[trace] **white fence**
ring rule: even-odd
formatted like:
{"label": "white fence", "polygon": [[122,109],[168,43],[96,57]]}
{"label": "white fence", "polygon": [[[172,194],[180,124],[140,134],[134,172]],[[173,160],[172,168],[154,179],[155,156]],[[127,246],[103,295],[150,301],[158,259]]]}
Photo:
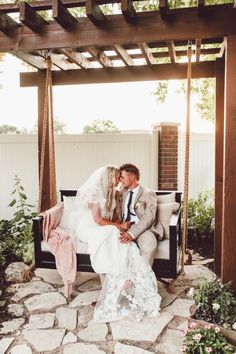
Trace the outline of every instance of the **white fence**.
{"label": "white fence", "polygon": [[[149,133],[141,134],[118,134],[88,135],[84,134],[78,135],[60,135],[56,137],[56,161],[57,189],[66,188],[78,188],[86,179],[93,170],[108,163],[119,165],[126,162],[132,162],[140,167],[141,175],[141,183],[151,188],[157,189],[158,171],[157,161],[158,145],[156,135]],[[12,208],[6,207],[12,199],[11,194],[13,190],[13,181],[15,174],[21,179],[29,202],[37,206],[38,194],[38,154],[37,139],[36,135],[0,135],[0,159],[1,173],[0,196],[0,219],[5,218],[10,218],[13,212]],[[210,134],[191,134],[190,169],[190,197],[194,197],[199,192],[214,187],[214,136]],[[180,134],[179,153],[179,190],[183,190],[183,159],[184,135]]]}
{"label": "white fence", "polygon": [[[76,189],[83,183],[93,170],[109,163],[114,164],[118,166],[126,162],[132,162],[140,167],[141,177],[141,183],[152,188],[157,188],[157,142],[154,135],[150,133],[144,134],[109,134],[85,135],[60,135],[56,137],[56,163],[57,189],[66,188],[70,189],[74,188]],[[11,200],[11,193],[13,190],[13,184],[14,174],[21,178],[29,202],[37,205],[38,195],[38,156],[37,139],[36,135],[0,135],[0,164],[2,168],[0,191],[1,200],[0,205],[0,219],[11,217],[13,212],[12,208],[6,208]]]}
{"label": "white fence", "polygon": [[[190,139],[189,180],[189,197],[193,198],[196,197],[199,192],[214,188],[215,170],[215,134],[205,134],[191,133]],[[180,132],[179,141],[179,148],[178,179],[178,184],[179,190],[183,191],[184,185],[184,160],[185,138],[185,134]]]}

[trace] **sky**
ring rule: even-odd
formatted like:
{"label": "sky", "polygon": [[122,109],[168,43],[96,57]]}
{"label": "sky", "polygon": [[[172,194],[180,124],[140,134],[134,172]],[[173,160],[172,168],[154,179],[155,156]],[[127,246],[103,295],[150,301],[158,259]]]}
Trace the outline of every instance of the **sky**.
{"label": "sky", "polygon": [[[53,88],[54,104],[54,116],[62,122],[66,124],[66,132],[76,134],[82,132],[84,126],[96,119],[107,120],[112,120],[119,130],[152,130],[152,126],[161,122],[179,122],[181,130],[185,131],[186,109],[186,101],[183,95],[175,93],[176,87],[176,81],[170,81],[168,96],[164,104],[157,104],[155,97],[153,93],[157,84],[154,80],[147,82],[124,83],[108,84],[99,84],[64,86],[57,86]],[[0,83],[3,87],[0,91],[0,125],[5,124],[13,125],[22,128],[32,129],[37,121],[37,88],[20,88],[19,81],[19,72],[26,71],[26,67],[17,59],[7,53],[4,61],[0,63]],[[213,124],[200,118],[194,107],[194,102],[197,99],[193,97],[191,111],[191,130],[194,132],[204,132],[209,133],[214,131]]]}

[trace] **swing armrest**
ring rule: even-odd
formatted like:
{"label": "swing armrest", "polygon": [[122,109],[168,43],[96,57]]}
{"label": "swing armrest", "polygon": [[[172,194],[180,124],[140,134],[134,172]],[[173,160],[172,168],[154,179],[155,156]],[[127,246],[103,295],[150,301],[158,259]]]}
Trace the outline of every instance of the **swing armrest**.
{"label": "swing armrest", "polygon": [[176,212],[172,214],[169,226],[170,244],[172,244],[175,249],[178,245],[180,245],[181,233],[181,211],[179,207],[179,210]]}
{"label": "swing armrest", "polygon": [[43,217],[41,216],[37,216],[33,218],[33,230],[34,244],[35,260],[35,264],[38,268],[41,257],[41,241],[43,240],[42,229]]}
{"label": "swing armrest", "polygon": [[180,213],[181,215],[180,210],[180,208],[178,211],[172,214],[169,226],[172,227],[177,227],[179,223]]}

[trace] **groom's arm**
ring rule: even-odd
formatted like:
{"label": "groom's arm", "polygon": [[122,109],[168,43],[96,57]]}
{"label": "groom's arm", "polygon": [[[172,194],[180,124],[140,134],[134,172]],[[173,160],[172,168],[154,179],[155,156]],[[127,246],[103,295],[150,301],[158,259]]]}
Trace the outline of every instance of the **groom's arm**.
{"label": "groom's arm", "polygon": [[137,239],[141,234],[151,227],[154,223],[156,218],[157,206],[157,197],[154,191],[147,191],[149,192],[145,192],[145,196],[146,206],[144,213],[139,219],[137,223],[132,225],[128,231],[133,237],[133,239]]}

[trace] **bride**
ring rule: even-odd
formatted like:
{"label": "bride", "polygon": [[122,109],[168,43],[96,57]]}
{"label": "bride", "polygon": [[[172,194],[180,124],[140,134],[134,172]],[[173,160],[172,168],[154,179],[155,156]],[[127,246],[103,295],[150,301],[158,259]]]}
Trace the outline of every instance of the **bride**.
{"label": "bride", "polygon": [[150,266],[146,260],[141,254],[135,242],[125,243],[120,243],[120,234],[129,228],[129,222],[122,223],[119,218],[121,214],[119,204],[118,192],[116,188],[119,183],[120,171],[116,166],[108,165],[96,170],[81,187],[78,191],[76,200],[77,208],[77,213],[76,236],[79,240],[88,244],[88,251],[90,255],[91,264],[95,272],[105,276],[99,298],[94,310],[94,322],[109,322],[128,317],[140,322],[144,315],[151,317],[155,317],[159,314],[161,298],[158,293],[156,278]]}

